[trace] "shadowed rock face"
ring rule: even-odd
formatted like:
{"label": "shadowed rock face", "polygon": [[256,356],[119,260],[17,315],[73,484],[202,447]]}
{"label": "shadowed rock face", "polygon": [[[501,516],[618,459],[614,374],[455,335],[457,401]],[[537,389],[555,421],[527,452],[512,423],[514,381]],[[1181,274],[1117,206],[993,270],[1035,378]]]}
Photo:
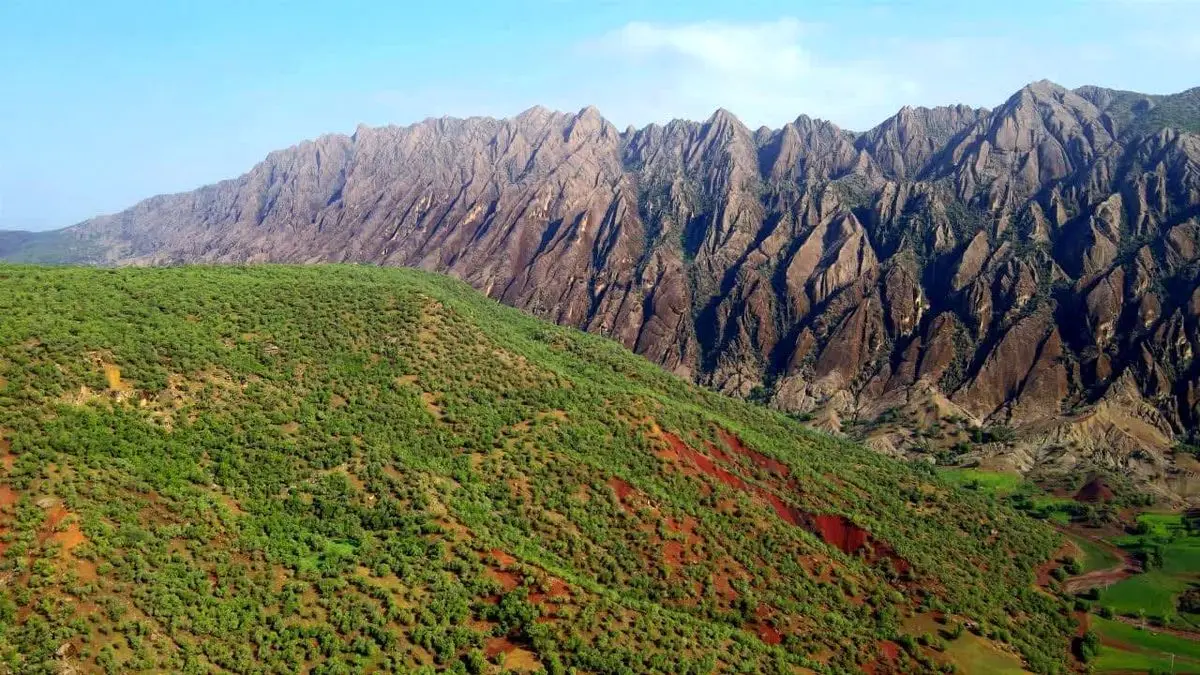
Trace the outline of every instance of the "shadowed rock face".
{"label": "shadowed rock face", "polygon": [[[495,298],[558,322],[609,336],[668,369],[733,395],[766,394],[779,408],[872,416],[918,385],[976,420],[1032,427],[1106,402],[1134,408],[1140,421],[1167,439],[1200,421],[1200,262],[1200,136],[1185,132],[1200,120],[1177,113],[1195,110],[1196,91],[1161,98],[1088,87],[1073,92],[1041,81],[1024,88],[993,111],[963,107],[907,108],[867,133],[855,134],[804,116],[778,130],[751,131],[723,109],[704,122],[679,121],[621,132],[590,107],[572,115],[534,108],[512,119],[429,120],[406,128],[359,128],[353,136],[329,136],[272,154],[242,177],[185,194],[155,197],[124,212],[88,221],[39,242],[39,252],[57,246],[63,258],[111,263],[355,261],[419,267],[458,276]],[[0,254],[27,258],[27,240],[0,238]]]}

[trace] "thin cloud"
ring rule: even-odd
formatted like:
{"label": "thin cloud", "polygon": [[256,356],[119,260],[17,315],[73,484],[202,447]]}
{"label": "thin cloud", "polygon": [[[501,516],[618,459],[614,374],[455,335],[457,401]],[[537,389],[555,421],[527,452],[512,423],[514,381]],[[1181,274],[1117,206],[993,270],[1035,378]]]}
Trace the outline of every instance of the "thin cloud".
{"label": "thin cloud", "polygon": [[702,119],[718,107],[728,107],[750,124],[777,125],[804,113],[856,124],[882,112],[882,107],[898,95],[915,93],[916,85],[907,78],[892,76],[882,64],[865,61],[834,61],[820,58],[805,42],[822,28],[793,18],[783,18],[776,21],[749,23],[706,22],[677,25],[666,25],[632,22],[587,44],[587,51],[620,70],[629,86],[628,96],[614,102],[618,116],[641,122],[682,116]]}
{"label": "thin cloud", "polygon": [[[827,26],[788,17],[758,22],[709,21],[674,24],[631,22],[581,44],[569,78],[548,102],[570,110],[578,102],[594,103],[614,122],[638,124],[677,118],[704,119],[718,108],[728,108],[749,125],[778,126],[802,114],[827,119],[852,130],[865,130],[886,119],[904,105],[939,105],[959,103],[993,108],[1028,82],[1050,79],[1070,88],[1085,84],[1178,91],[1192,85],[1179,69],[1200,65],[1200,34],[1189,20],[1170,27],[1185,11],[1170,13],[1127,12],[1129,27],[1119,38],[1046,41],[1034,33],[984,32],[983,26],[963,27],[964,33],[927,38],[864,34],[853,26]],[[1136,54],[1144,63],[1128,63],[1118,56]]]}

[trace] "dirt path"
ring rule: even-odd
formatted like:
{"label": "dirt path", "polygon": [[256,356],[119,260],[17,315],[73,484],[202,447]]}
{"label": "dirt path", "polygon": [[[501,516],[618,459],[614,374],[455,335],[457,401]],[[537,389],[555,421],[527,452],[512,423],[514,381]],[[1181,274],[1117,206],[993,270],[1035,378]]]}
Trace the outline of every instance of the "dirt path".
{"label": "dirt path", "polygon": [[1059,529],[1064,535],[1082,537],[1103,548],[1119,558],[1120,562],[1113,567],[1094,571],[1068,578],[1064,581],[1063,588],[1068,593],[1075,594],[1095,588],[1108,586],[1142,571],[1140,563],[1133,555],[1126,551],[1110,544],[1099,537],[1077,532],[1069,532]]}

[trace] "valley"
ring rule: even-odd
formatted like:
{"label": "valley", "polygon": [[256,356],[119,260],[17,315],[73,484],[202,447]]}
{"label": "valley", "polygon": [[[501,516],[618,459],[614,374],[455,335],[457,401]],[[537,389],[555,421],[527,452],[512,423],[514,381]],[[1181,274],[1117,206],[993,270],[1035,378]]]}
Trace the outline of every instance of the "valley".
{"label": "valley", "polygon": [[1080,632],[1073,650],[1077,658],[1097,672],[1200,672],[1200,616],[1194,598],[1200,588],[1200,514],[1193,509],[1183,513],[1158,511],[1145,498],[1112,490],[1101,477],[1089,480],[1075,493],[1058,488],[1051,493],[1012,475],[968,469],[947,469],[947,476],[966,489],[988,493],[1039,519],[1052,523],[1066,538],[1055,556],[1061,566],[1048,565],[1042,569],[1039,584],[1072,597]]}

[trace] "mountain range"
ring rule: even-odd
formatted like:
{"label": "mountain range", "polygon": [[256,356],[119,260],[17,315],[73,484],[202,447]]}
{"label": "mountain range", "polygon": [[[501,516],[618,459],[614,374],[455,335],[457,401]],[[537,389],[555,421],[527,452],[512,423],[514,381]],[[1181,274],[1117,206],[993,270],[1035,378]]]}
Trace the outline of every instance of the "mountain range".
{"label": "mountain range", "polygon": [[1044,81],[1027,85],[993,110],[965,107],[905,108],[870,131],[855,133],[804,115],[778,129],[749,129],[725,109],[702,122],[680,121],[619,130],[591,106],[571,115],[535,107],[511,119],[431,119],[407,127],[359,128],[351,135],[328,135],[272,154],[245,175],[187,193],[154,197],[123,211],[50,233],[0,233],[0,257],[10,260],[135,265],[191,263],[348,262],[414,267],[456,276],[490,297],[552,321],[607,336],[668,370],[711,388],[793,413],[894,455],[940,457],[1027,472],[1076,471],[1085,464],[1123,471],[1186,500],[1200,494],[1199,463],[1178,444],[1194,435],[1200,412],[1200,88],[1164,97],[1087,86],[1072,90]]}

